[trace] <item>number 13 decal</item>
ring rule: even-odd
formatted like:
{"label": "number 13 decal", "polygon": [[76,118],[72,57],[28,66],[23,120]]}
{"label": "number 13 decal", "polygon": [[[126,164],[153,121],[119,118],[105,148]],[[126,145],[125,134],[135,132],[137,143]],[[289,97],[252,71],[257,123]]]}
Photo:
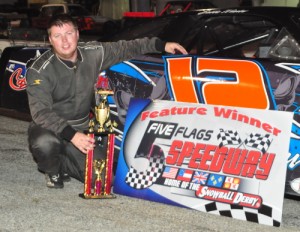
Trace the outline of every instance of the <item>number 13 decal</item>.
{"label": "number 13 decal", "polygon": [[166,58],[168,80],[174,100],[178,101],[219,105],[264,109],[270,109],[270,103],[267,92],[262,71],[258,64],[249,60],[220,59],[197,57],[199,58],[187,57],[173,57],[171,58]]}

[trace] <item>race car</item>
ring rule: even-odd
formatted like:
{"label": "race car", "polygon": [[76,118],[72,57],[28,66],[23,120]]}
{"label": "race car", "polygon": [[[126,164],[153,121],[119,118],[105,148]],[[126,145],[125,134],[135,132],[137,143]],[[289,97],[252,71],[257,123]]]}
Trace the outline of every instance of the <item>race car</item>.
{"label": "race car", "polygon": [[[294,118],[290,142],[290,154],[287,165],[286,187],[285,191],[287,195],[300,196],[300,124],[299,109],[300,39],[300,19],[299,9],[295,8],[273,7],[255,7],[251,8],[211,9],[192,11],[153,18],[147,22],[126,29],[107,40],[114,41],[123,39],[128,40],[140,37],[147,37],[157,36],[163,40],[181,43],[188,51],[190,55],[148,54],[117,64],[102,72],[99,76],[99,83],[103,83],[114,91],[114,95],[109,98],[112,120],[117,121],[116,147],[120,145],[122,140],[122,133],[130,100],[136,98],[157,99],[175,101],[252,108],[267,110],[274,110],[289,111],[294,113]],[[25,75],[25,61],[43,52],[44,47],[32,48],[12,48],[9,56],[5,54],[7,62],[0,61],[6,67],[1,83],[1,107],[14,112],[29,113],[25,90],[26,84]]]}

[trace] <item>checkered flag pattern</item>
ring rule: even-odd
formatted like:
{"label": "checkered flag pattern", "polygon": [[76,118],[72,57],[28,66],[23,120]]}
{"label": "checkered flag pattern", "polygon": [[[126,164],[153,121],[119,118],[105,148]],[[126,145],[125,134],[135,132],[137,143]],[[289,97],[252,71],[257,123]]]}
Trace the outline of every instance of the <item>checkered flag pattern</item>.
{"label": "checkered flag pattern", "polygon": [[282,212],[277,209],[267,205],[262,204],[259,209],[253,209],[233,204],[227,204],[216,202],[210,202],[200,206],[197,210],[217,215],[224,216],[256,223],[277,227],[281,226]]}
{"label": "checkered flag pattern", "polygon": [[222,129],[220,129],[220,131],[218,135],[217,134],[217,138],[220,142],[219,147],[221,147],[227,145],[237,145],[241,144],[242,141],[239,136],[237,132],[238,131],[234,131],[230,130],[225,131]]}
{"label": "checkered flag pattern", "polygon": [[138,172],[132,167],[131,166],[126,176],[125,181],[130,187],[137,189],[143,189],[148,187],[155,183],[156,181],[160,176],[163,171],[164,167],[164,156],[151,156],[149,160],[149,166],[146,171],[140,172]]}
{"label": "checkered flag pattern", "polygon": [[271,144],[270,135],[270,134],[263,135],[259,134],[256,133],[256,134],[251,133],[249,137],[244,141],[244,144],[249,147],[255,148],[261,151],[263,154],[266,153],[266,152]]}

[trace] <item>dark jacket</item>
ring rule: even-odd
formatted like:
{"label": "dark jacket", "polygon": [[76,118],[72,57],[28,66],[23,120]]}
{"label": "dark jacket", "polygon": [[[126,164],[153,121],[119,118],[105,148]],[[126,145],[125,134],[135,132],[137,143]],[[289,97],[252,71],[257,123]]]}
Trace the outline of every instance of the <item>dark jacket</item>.
{"label": "dark jacket", "polygon": [[108,67],[121,61],[129,59],[141,54],[159,52],[163,52],[165,43],[157,38],[145,38],[129,41],[121,41],[110,43],[101,43],[97,42],[78,44],[78,60],[75,64],[71,64],[62,60],[55,55],[52,50],[49,50],[28,64],[26,76],[27,84],[27,92],[29,103],[30,112],[34,123],[52,131],[56,134],[67,140],[71,140],[77,130],[82,131],[88,128],[88,118],[94,98],[94,86],[101,70],[107,69]]}

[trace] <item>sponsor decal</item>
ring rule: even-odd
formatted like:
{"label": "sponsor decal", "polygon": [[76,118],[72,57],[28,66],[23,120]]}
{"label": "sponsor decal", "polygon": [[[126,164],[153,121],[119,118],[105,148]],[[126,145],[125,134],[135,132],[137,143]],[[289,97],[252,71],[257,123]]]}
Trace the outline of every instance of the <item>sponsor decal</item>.
{"label": "sponsor decal", "polygon": [[24,65],[16,64],[11,63],[8,68],[12,73],[9,78],[9,85],[13,90],[17,91],[21,91],[26,89],[26,85],[27,85],[26,79],[24,73],[25,66]]}
{"label": "sponsor decal", "polygon": [[[18,57],[18,60],[10,59],[7,64],[6,68],[6,72],[10,73],[9,74],[8,83],[11,89],[15,91],[22,91],[26,89],[27,83],[25,75],[26,73],[26,64],[27,60],[26,62],[19,61],[21,60],[21,58],[26,60],[26,58],[25,57],[29,54],[25,55],[21,53],[20,52],[21,56],[25,56],[23,57]],[[33,56],[36,57],[40,56],[42,52],[45,52],[42,50],[29,49],[27,50],[32,50],[32,52],[34,52]],[[31,55],[29,58],[28,56],[28,62],[33,59]],[[39,84],[37,81],[35,84]],[[26,50],[26,48],[23,49]]]}

